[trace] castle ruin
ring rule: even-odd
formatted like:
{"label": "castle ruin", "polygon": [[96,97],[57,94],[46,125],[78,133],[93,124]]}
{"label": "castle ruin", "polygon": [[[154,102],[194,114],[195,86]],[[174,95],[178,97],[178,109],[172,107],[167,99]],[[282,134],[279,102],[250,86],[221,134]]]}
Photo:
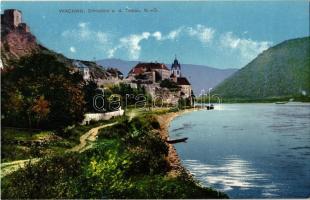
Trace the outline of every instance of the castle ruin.
{"label": "castle ruin", "polygon": [[29,28],[26,24],[22,22],[22,13],[20,10],[14,9],[6,9],[2,15],[1,13],[1,20],[2,30],[13,29],[17,29],[26,32],[30,32]]}

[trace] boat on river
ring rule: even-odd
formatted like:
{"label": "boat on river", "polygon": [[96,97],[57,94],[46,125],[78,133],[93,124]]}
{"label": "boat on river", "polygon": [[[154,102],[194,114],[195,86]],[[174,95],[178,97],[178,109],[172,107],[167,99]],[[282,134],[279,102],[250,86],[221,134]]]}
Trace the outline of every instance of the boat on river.
{"label": "boat on river", "polygon": [[185,137],[183,138],[182,138],[171,140],[169,139],[165,141],[170,144],[171,144],[183,142],[187,142],[185,141],[189,138]]}
{"label": "boat on river", "polygon": [[275,104],[285,104],[289,102],[287,102],[275,102]]}
{"label": "boat on river", "polygon": [[213,110],[214,109],[214,105],[212,103],[210,106],[206,106],[207,110]]}

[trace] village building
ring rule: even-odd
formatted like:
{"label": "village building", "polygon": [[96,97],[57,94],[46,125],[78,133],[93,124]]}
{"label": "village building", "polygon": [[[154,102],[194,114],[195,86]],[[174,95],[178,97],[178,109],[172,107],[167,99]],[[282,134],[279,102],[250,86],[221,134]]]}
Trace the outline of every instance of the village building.
{"label": "village building", "polygon": [[192,88],[190,83],[187,79],[187,78],[182,76],[181,69],[181,65],[177,59],[176,57],[174,61],[172,64],[171,68],[171,72],[170,79],[176,83],[181,89],[181,94],[180,92],[181,97],[188,98],[190,98],[192,95]]}
{"label": "village building", "polygon": [[161,63],[138,63],[133,69],[132,68],[128,74],[127,80],[128,79],[134,81],[132,82],[139,81],[142,83],[154,83],[158,82],[162,80],[168,79],[170,75],[170,72],[166,65]]}
{"label": "village building", "polygon": [[76,70],[80,72],[83,77],[84,81],[94,81],[100,87],[104,87],[108,85],[116,85],[122,82],[123,82],[123,74],[116,68],[104,68],[101,66],[93,62],[87,61],[76,60],[72,60],[72,63]]}
{"label": "village building", "polygon": [[[150,94],[153,98],[159,96],[163,97],[167,103],[171,103],[173,104],[177,103],[180,98],[190,98],[191,100],[192,94],[192,89],[191,85],[187,79],[187,78],[182,76],[181,65],[176,57],[173,63],[172,63],[170,71],[165,64],[161,63],[154,62],[148,63],[139,63],[134,67],[130,71],[125,81],[126,83],[131,85],[131,87],[135,88],[139,85],[145,88],[146,92]],[[160,83],[165,80],[169,80],[175,82],[179,89],[174,91],[166,88],[161,87]]]}
{"label": "village building", "polygon": [[187,79],[188,78],[183,77],[179,77],[178,79],[177,77],[177,82],[176,82],[179,87],[180,85],[181,91],[180,93],[181,97],[186,98],[190,98],[192,94],[192,89],[191,85]]}
{"label": "village building", "polygon": [[91,79],[89,67],[84,64],[81,61],[75,60],[74,59],[73,64],[76,68],[77,66],[77,68],[82,75],[84,80],[87,81],[89,81]]}

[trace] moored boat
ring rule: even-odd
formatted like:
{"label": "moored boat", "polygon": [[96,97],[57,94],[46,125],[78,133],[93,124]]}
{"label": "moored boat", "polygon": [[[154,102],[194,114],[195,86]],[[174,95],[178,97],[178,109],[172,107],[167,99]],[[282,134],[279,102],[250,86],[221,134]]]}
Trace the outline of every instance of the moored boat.
{"label": "moored boat", "polygon": [[211,110],[214,109],[214,105],[212,103],[210,106],[206,106],[207,110]]}
{"label": "moored boat", "polygon": [[185,137],[183,138],[171,140],[166,140],[167,143],[171,144],[183,142],[187,142],[185,141],[189,138]]}
{"label": "moored boat", "polygon": [[275,102],[275,104],[285,104],[289,102],[287,102]]}

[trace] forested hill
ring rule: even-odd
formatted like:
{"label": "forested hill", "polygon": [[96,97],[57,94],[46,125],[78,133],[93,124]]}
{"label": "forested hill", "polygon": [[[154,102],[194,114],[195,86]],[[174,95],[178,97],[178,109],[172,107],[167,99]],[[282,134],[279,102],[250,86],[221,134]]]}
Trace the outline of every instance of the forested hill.
{"label": "forested hill", "polygon": [[213,92],[225,98],[256,99],[281,98],[282,97],[300,97],[309,99],[310,87],[310,37],[304,37],[285,41],[263,52],[252,61],[233,75],[225,80],[214,89]]}

